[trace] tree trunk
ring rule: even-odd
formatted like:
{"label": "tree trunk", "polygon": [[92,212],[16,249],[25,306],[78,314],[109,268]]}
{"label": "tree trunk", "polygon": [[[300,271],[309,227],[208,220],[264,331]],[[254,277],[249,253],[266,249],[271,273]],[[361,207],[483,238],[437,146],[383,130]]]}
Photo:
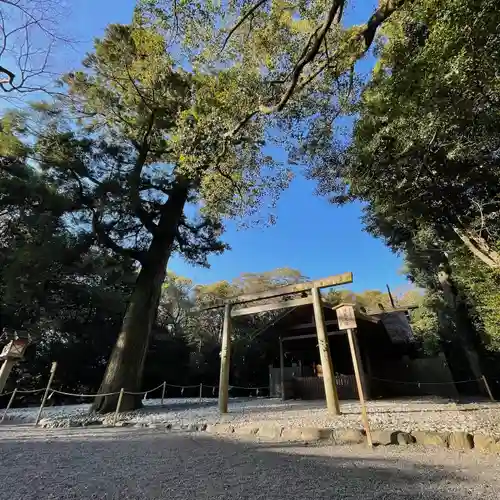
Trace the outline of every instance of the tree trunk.
{"label": "tree trunk", "polygon": [[[455,378],[462,380],[472,379],[479,380],[482,374],[475,342],[476,334],[463,301],[459,298],[457,290],[451,275],[452,271],[448,263],[442,265],[438,275],[440,285],[448,311],[447,315],[441,315],[440,320],[444,330],[448,332],[447,337],[448,344],[446,352],[450,367]],[[459,392],[464,393],[477,394],[480,387],[477,382],[471,382],[466,384],[462,384],[457,388]]]}
{"label": "tree trunk", "polygon": [[460,239],[473,255],[486,264],[489,268],[496,269],[500,268],[500,254],[493,249],[486,241],[485,239],[476,234],[471,231],[463,230],[456,226],[452,226],[454,231]]}
{"label": "tree trunk", "polygon": [[[155,234],[145,257],[126,311],[121,330],[107,366],[106,371],[98,394],[117,393],[123,388],[127,392],[140,392],[144,365],[148,349],[150,333],[155,319],[161,292],[178,225],[187,199],[188,188],[179,186],[166,203]],[[118,399],[118,393],[108,396],[97,396],[91,409],[103,413],[115,411]],[[125,393],[121,405],[122,412],[140,408],[142,399],[141,395],[134,395]]]}

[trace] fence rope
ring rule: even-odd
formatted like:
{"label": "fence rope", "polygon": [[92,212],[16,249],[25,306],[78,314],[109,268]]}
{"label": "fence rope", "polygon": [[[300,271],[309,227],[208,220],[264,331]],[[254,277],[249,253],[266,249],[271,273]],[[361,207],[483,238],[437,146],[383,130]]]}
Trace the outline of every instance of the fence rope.
{"label": "fence rope", "polygon": [[145,395],[158,389],[163,387],[163,383],[158,386],[152,389],[145,391],[138,392],[124,391],[124,394],[135,395]]}
{"label": "fence rope", "polygon": [[482,379],[472,379],[459,381],[445,382],[434,382],[402,381],[394,380],[375,377],[370,377],[370,379],[375,380],[386,382],[403,384],[426,385],[446,385],[466,383],[475,382],[482,382]]}
{"label": "fence rope", "polygon": [[[55,389],[51,391],[54,393],[68,396],[83,397],[103,397],[115,395],[120,394],[120,391],[100,394],[101,393],[94,394],[72,393],[63,391],[55,390]],[[158,386],[154,388],[150,389],[146,391],[136,392],[128,391],[124,391],[124,394],[135,395],[141,395],[149,393],[159,389],[163,387],[163,383]],[[198,386],[190,386],[193,387],[200,387]]]}
{"label": "fence rope", "polygon": [[269,387],[269,386],[251,387],[238,386],[230,385],[232,386],[228,386],[232,389],[240,389],[251,390],[255,390],[268,389]]}
{"label": "fence rope", "polygon": [[[461,384],[475,382],[482,382],[482,378],[457,381],[445,382],[429,382],[407,381],[395,380],[376,377],[371,376],[370,379],[383,382],[407,385],[444,385]],[[124,394],[135,395],[146,395],[163,387],[181,388],[181,395],[185,389],[200,388],[200,384],[192,385],[180,385],[163,383],[153,388],[145,391],[136,392],[128,391],[124,391]],[[105,393],[101,394],[97,393],[93,394],[77,393],[62,391],[55,389],[51,389],[51,395],[56,394],[73,397],[104,397],[118,395],[120,391]],[[253,391],[258,391],[269,389],[269,386],[250,387],[229,385],[228,390],[235,389]],[[43,392],[45,388],[40,389],[22,390],[17,390],[17,394],[31,394]],[[216,385],[201,384],[203,388],[212,389],[212,395],[220,387]],[[7,396],[12,395],[14,391],[0,394],[0,396]],[[495,380],[493,382],[499,382]]]}
{"label": "fence rope", "polygon": [[[199,388],[199,384],[195,385],[179,385],[169,384],[165,384],[167,388],[168,387],[172,387],[184,389],[189,388]],[[210,387],[210,386],[203,384],[204,387]],[[163,386],[163,384],[160,385]]]}
{"label": "fence rope", "polygon": [[63,395],[67,396],[82,397],[98,397],[96,396],[103,397],[115,395],[120,393],[120,391],[116,392],[107,393],[99,394],[90,394],[72,393],[56,390],[55,389],[51,391],[54,395],[54,393]]}

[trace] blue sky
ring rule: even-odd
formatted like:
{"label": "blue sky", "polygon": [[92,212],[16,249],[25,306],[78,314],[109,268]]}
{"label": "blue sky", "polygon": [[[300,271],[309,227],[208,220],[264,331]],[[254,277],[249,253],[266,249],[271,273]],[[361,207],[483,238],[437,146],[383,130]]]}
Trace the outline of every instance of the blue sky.
{"label": "blue sky", "polygon": [[[298,177],[281,197],[276,210],[277,220],[275,226],[238,230],[234,222],[228,222],[225,239],[233,249],[222,255],[210,257],[211,269],[192,267],[179,258],[171,260],[171,269],[178,273],[189,277],[198,283],[208,283],[223,279],[230,280],[244,272],[260,272],[279,267],[288,267],[298,269],[311,279],[348,271],[354,272],[354,283],[348,287],[354,290],[384,288],[387,282],[393,289],[407,283],[405,278],[400,274],[401,260],[390,252],[381,242],[364,233],[359,218],[361,213],[360,206],[355,204],[340,208],[334,206],[314,194],[315,183]],[[66,53],[65,64],[76,64],[86,50],[91,49],[91,39],[102,34],[107,23],[130,21],[135,0],[73,0],[70,24],[74,25],[73,34],[80,42],[73,50]],[[347,20],[349,24],[362,22],[367,19],[376,2],[359,0],[355,3],[360,7],[347,9]],[[365,72],[370,68],[370,60],[360,65]]]}

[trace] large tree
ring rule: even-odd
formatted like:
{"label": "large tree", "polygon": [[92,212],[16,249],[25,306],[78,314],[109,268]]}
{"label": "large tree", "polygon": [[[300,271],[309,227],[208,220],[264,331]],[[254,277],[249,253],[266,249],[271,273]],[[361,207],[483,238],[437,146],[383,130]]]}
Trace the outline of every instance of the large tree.
{"label": "large tree", "polygon": [[320,190],[339,204],[359,199],[364,202],[364,222],[368,231],[384,240],[393,250],[405,253],[409,275],[416,283],[427,289],[426,303],[437,312],[438,323],[427,314],[424,322],[440,334],[442,347],[456,360],[455,367],[470,365],[477,374],[475,356],[468,354],[474,350],[481,351],[483,345],[493,348],[497,345],[494,306],[499,301],[496,292],[500,262],[498,247],[500,227],[498,223],[499,183],[499,80],[496,68],[499,62],[500,46],[498,35],[499,12],[495,2],[423,0],[405,4],[385,25],[376,49],[377,60],[371,80],[363,92],[351,143],[346,147],[337,147],[327,154],[319,154],[312,144],[311,151],[312,176],[320,180]]}
{"label": "large tree", "polygon": [[135,278],[135,267],[132,261],[100,248],[92,235],[72,225],[68,216],[74,204],[55,189],[53,184],[42,173],[29,165],[29,149],[18,140],[15,131],[23,124],[14,115],[8,114],[0,120],[0,151],[2,159],[0,163],[0,340],[8,340],[17,336],[27,337],[32,341],[27,353],[27,362],[20,365],[16,382],[31,386],[38,384],[52,361],[57,360],[59,365],[55,382],[61,387],[84,392],[96,390],[117,332],[125,307],[126,299]]}
{"label": "large tree", "polygon": [[[64,78],[70,101],[61,101],[62,110],[47,110],[45,128],[38,132],[36,152],[41,165],[59,190],[81,207],[75,224],[93,229],[101,244],[140,263],[140,270],[120,334],[100,389],[102,393],[139,390],[149,339],[169,258],[177,250],[193,262],[205,263],[206,253],[226,248],[218,239],[222,226],[221,218],[255,210],[289,182],[289,173],[276,164],[265,145],[285,145],[298,159],[303,154],[300,145],[304,137],[318,148],[329,146],[335,119],[355,97],[356,84],[352,67],[371,45],[377,28],[405,1],[384,1],[364,26],[342,29],[341,22],[345,2],[340,0],[332,3],[316,2],[292,6],[284,2],[259,3],[249,9],[246,3],[217,6],[211,2],[197,4],[142,1],[131,26],[109,26],[105,38],[96,42],[95,51],[85,59],[84,70],[69,74]],[[114,408],[117,396],[97,399],[95,408],[103,412]],[[124,409],[137,407],[139,398],[127,396],[122,404]]]}
{"label": "large tree", "polygon": [[[475,257],[492,269],[500,267],[498,211],[500,200],[498,151],[500,147],[498,132],[500,116],[500,82],[496,69],[500,61],[500,41],[496,32],[500,16],[496,2],[421,0],[400,10],[386,25],[378,47],[378,59],[371,82],[364,91],[351,145],[345,150],[324,157],[314,156],[314,173],[322,182],[322,189],[339,202],[356,199],[368,202],[366,221],[369,229],[376,226],[380,220],[414,234],[428,228],[447,241],[454,240],[465,246]],[[394,230],[395,245],[401,233]]]}
{"label": "large tree", "polygon": [[[288,175],[260,148],[267,138],[262,123],[256,122],[247,128],[245,136],[229,143],[223,132],[247,113],[246,99],[259,91],[259,79],[245,67],[215,70],[192,68],[186,71],[166,49],[165,36],[139,19],[133,26],[109,26],[105,39],[96,41],[95,51],[84,62],[85,70],[69,74],[64,78],[69,97],[55,107],[37,106],[45,121],[38,133],[35,153],[42,169],[56,188],[76,205],[72,217],[78,227],[91,229],[101,244],[116,253],[139,261],[140,268],[121,331],[101,386],[101,392],[116,392],[122,387],[131,392],[139,391],[151,327],[154,321],[169,259],[173,252],[179,252],[188,260],[205,266],[208,252],[222,252],[226,246],[218,238],[222,230],[222,217],[255,212],[261,197],[268,199],[288,183]],[[99,398],[95,408],[106,412],[115,406],[116,397]],[[123,408],[132,408],[138,405],[138,398],[126,396]]]}

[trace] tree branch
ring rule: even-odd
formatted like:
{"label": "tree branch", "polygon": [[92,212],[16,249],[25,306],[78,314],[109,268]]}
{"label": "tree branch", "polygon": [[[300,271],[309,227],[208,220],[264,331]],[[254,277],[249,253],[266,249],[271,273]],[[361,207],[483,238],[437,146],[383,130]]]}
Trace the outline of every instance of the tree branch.
{"label": "tree branch", "polygon": [[386,0],[371,16],[366,24],[364,29],[361,34],[364,40],[365,48],[364,52],[366,52],[370,47],[374,39],[378,29],[394,12],[402,7],[406,3],[411,3],[415,0]]}
{"label": "tree branch", "polygon": [[6,68],[2,66],[0,66],[0,73],[3,73],[7,75],[7,78],[2,78],[0,81],[1,84],[5,84],[8,83],[12,85],[13,85],[13,81],[15,78],[15,74]]}
{"label": "tree branch", "polygon": [[[455,226],[451,226],[453,230],[464,244],[475,256],[489,267],[492,268],[500,268],[500,261],[492,258],[480,249],[470,237],[465,234],[462,230]],[[496,252],[492,252],[498,256]]]}
{"label": "tree branch", "polygon": [[154,222],[154,216],[149,213],[141,204],[140,191],[140,180],[142,170],[146,162],[149,149],[149,141],[155,122],[155,113],[154,109],[151,113],[149,121],[139,151],[139,155],[129,178],[130,186],[129,194],[133,211],[140,221],[149,232],[154,235],[157,229],[157,225]]}
{"label": "tree branch", "polygon": [[[231,137],[237,134],[251,120],[258,114],[270,114],[282,111],[296,90],[301,90],[327,68],[328,62],[324,63],[301,83],[300,78],[305,67],[315,59],[331,26],[340,22],[345,0],[334,0],[322,24],[315,29],[309,38],[302,51],[301,56],[295,65],[290,75],[291,81],[278,103],[273,106],[262,106],[247,114],[240,123],[224,136]],[[406,3],[410,3],[415,0],[386,0],[383,4],[372,14],[358,36],[363,40],[363,50],[355,56],[356,60],[360,59],[370,47],[374,39],[377,30],[392,14]]]}
{"label": "tree branch", "polygon": [[225,38],[225,39],[219,52],[223,52],[228,42],[231,37],[240,26],[259,8],[269,0],[260,0],[245,13],[240,19],[230,30]]}
{"label": "tree branch", "polygon": [[99,219],[99,214],[96,209],[92,208],[92,226],[93,230],[96,235],[99,242],[106,247],[118,254],[138,261],[142,264],[145,260],[145,252],[129,248],[125,248],[119,245],[110,237],[105,228],[101,223]]}

